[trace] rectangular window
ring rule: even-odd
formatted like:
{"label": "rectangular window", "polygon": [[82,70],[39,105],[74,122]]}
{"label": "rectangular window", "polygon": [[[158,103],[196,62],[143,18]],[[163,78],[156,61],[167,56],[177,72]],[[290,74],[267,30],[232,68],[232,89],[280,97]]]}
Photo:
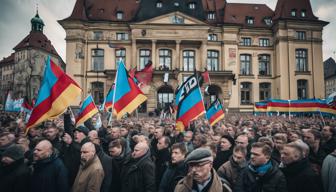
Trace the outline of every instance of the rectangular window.
{"label": "rectangular window", "polygon": [[299,40],[306,40],[306,32],[304,31],[297,31],[296,34],[296,38]]}
{"label": "rectangular window", "polygon": [[101,31],[94,31],[93,34],[94,37],[92,38],[95,40],[102,40],[103,38],[103,32]]}
{"label": "rectangular window", "polygon": [[119,11],[118,11],[116,15],[117,19],[118,20],[122,20],[123,18],[123,12]]}
{"label": "rectangular window", "polygon": [[307,50],[305,49],[297,49],[296,52],[296,70],[301,72],[305,72],[308,71],[308,65]]}
{"label": "rectangular window", "polygon": [[128,40],[129,39],[128,36],[129,38],[128,34],[129,33],[117,33],[116,35],[116,39],[119,40]]}
{"label": "rectangular window", "polygon": [[251,46],[252,45],[252,41],[251,38],[247,37],[243,37],[242,40],[241,45],[246,46]]}
{"label": "rectangular window", "polygon": [[240,74],[243,75],[251,75],[252,70],[251,67],[252,67],[251,64],[251,55],[246,54],[242,54],[241,56],[240,54]]}
{"label": "rectangular window", "polygon": [[307,93],[308,88],[308,84],[307,80],[298,80],[297,83],[297,87],[298,99],[300,100],[309,98],[308,97],[308,91]]}
{"label": "rectangular window", "polygon": [[117,70],[118,68],[118,66],[120,59],[123,60],[123,61],[126,66],[126,50],[124,49],[120,49],[115,51],[115,55],[116,57],[115,56],[116,66],[115,64]]}
{"label": "rectangular window", "polygon": [[208,15],[208,20],[215,20],[215,13],[213,12],[209,12]]}
{"label": "rectangular window", "polygon": [[271,84],[269,83],[260,83],[259,86],[259,96],[260,101],[266,101],[271,98]]}
{"label": "rectangular window", "polygon": [[149,61],[151,56],[151,50],[147,49],[140,49],[140,70],[144,68],[146,64],[148,64]]}
{"label": "rectangular window", "polygon": [[207,69],[210,71],[218,71],[219,69],[219,53],[218,51],[210,50],[207,53]]}
{"label": "rectangular window", "polygon": [[95,71],[100,71],[104,70],[104,50],[102,49],[92,49],[91,53],[92,57],[92,62],[91,69]]}
{"label": "rectangular window", "polygon": [[270,64],[270,55],[260,55],[258,56],[259,64],[259,75],[271,75]]}
{"label": "rectangular window", "polygon": [[263,47],[267,47],[270,46],[270,42],[268,38],[260,38],[259,41],[259,46]]}
{"label": "rectangular window", "polygon": [[254,17],[246,17],[246,23],[249,25],[253,25],[254,23]]}
{"label": "rectangular window", "polygon": [[185,51],[183,51],[183,70],[186,71],[194,71],[195,63],[195,51],[189,50]]}
{"label": "rectangular window", "polygon": [[208,41],[217,41],[218,39],[217,34],[209,34],[208,37]]}
{"label": "rectangular window", "polygon": [[160,68],[161,70],[172,69],[171,62],[172,64],[172,51],[168,49],[160,49],[159,52],[159,60]]}
{"label": "rectangular window", "polygon": [[243,82],[243,84],[242,82],[240,86],[241,88],[241,104],[245,105],[247,104],[251,104],[251,98],[252,84],[248,82]]}

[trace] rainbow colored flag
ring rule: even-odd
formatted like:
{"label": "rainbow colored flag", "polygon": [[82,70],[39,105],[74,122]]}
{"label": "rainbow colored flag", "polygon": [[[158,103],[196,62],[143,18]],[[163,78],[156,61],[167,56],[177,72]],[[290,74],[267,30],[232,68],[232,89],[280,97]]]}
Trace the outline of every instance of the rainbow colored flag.
{"label": "rainbow colored flag", "polygon": [[188,127],[190,122],[205,113],[205,108],[203,103],[203,99],[201,93],[200,87],[199,86],[198,81],[195,75],[192,75],[180,86],[176,93],[175,105],[177,106],[176,121],[176,129],[180,131],[184,131],[186,127]]}
{"label": "rainbow colored flag", "polygon": [[211,126],[215,125],[217,122],[224,118],[224,113],[223,108],[218,98],[216,98],[216,100],[211,104],[206,113],[206,116]]}
{"label": "rainbow colored flag", "polygon": [[109,109],[112,109],[113,103],[113,97],[114,93],[115,85],[113,84],[108,93],[105,99],[105,102],[104,107],[107,112]]}
{"label": "rainbow colored flag", "polygon": [[93,116],[97,113],[99,112],[98,109],[95,104],[91,95],[88,95],[86,99],[83,102],[80,109],[77,117],[76,118],[76,126],[78,126],[82,124],[87,120]]}
{"label": "rainbow colored flag", "polygon": [[56,65],[48,56],[44,73],[43,81],[39,90],[38,96],[30,117],[26,126],[26,133],[30,128],[39,124],[48,119],[56,117],[63,113],[66,109],[81,93],[81,89],[76,82],[63,72],[61,68]]}
{"label": "rainbow colored flag", "polygon": [[120,118],[127,113],[131,113],[140,105],[145,101],[147,100],[147,98],[142,92],[138,86],[137,86],[132,77],[129,76],[122,60],[119,63],[119,64],[115,80],[115,85],[113,99],[114,97],[113,104],[113,109],[117,116],[117,119],[121,119]]}
{"label": "rainbow colored flag", "polygon": [[267,108],[268,104],[267,102],[256,102],[254,108],[254,112],[267,112]]}

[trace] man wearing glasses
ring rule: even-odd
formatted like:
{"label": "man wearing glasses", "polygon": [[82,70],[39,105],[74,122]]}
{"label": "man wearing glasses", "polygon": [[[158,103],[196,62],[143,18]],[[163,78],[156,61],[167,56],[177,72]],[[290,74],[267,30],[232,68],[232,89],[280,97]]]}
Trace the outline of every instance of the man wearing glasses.
{"label": "man wearing glasses", "polygon": [[198,148],[191,152],[187,157],[185,162],[188,166],[188,174],[182,179],[178,182],[174,192],[230,192],[232,191],[228,184],[228,182],[219,177],[216,172],[212,167],[213,163],[213,158],[209,149],[205,148]]}

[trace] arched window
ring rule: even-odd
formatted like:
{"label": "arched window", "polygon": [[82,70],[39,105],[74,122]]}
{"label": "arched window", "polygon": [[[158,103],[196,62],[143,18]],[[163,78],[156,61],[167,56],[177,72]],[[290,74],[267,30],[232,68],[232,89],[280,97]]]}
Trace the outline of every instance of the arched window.
{"label": "arched window", "polygon": [[195,67],[195,51],[191,50],[187,50],[183,51],[183,70],[186,71],[193,71]]}
{"label": "arched window", "polygon": [[91,89],[92,87],[91,91],[95,104],[99,104],[103,103],[104,99],[104,83],[102,82],[98,82],[98,81],[96,82],[92,82],[91,85]]}
{"label": "arched window", "polygon": [[162,87],[158,89],[157,96],[158,94],[157,103],[157,108],[160,109],[165,109],[169,104],[173,102],[174,96],[174,92],[171,86],[165,85],[167,86],[162,86]]}
{"label": "arched window", "polygon": [[240,84],[241,100],[241,104],[251,104],[252,98],[251,99],[252,93],[252,83],[248,82],[243,82]]}

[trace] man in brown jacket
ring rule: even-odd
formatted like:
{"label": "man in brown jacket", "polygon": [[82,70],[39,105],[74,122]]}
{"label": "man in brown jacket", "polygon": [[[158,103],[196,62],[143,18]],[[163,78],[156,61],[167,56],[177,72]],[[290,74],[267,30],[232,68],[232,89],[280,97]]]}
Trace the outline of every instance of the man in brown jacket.
{"label": "man in brown jacket", "polygon": [[212,167],[213,162],[213,158],[209,149],[205,148],[198,148],[190,153],[187,157],[185,161],[189,168],[189,174],[179,181],[175,189],[175,192],[190,192],[194,191],[205,192],[230,192],[232,191],[227,182],[220,178]]}
{"label": "man in brown jacket", "polygon": [[101,187],[102,182],[104,178],[104,172],[100,161],[96,154],[96,152],[94,144],[90,142],[88,142],[83,145],[81,149],[81,164],[77,175],[75,181],[73,185],[72,192],[99,192]]}

